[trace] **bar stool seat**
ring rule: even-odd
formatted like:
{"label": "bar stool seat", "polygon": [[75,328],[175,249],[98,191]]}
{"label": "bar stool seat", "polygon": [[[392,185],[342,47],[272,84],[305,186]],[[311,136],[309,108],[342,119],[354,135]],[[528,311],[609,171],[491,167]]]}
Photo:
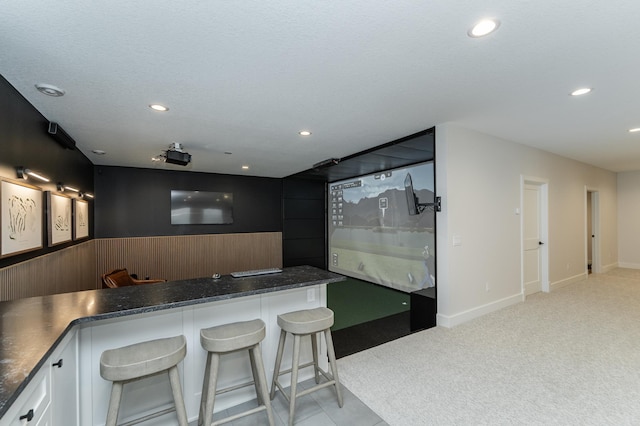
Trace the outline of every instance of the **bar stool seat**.
{"label": "bar stool seat", "polygon": [[[269,425],[273,426],[274,422],[260,346],[260,342],[265,338],[266,330],[264,322],[259,319],[255,320],[226,324],[205,329],[201,329],[200,335],[201,345],[207,352],[207,359],[198,422],[198,426],[207,426],[216,425],[232,421],[239,418],[265,410],[267,414]],[[235,352],[242,350],[249,350],[253,381],[217,390],[216,389],[221,354]],[[216,395],[245,387],[245,386],[255,385],[259,406],[250,410],[212,422],[214,404]]]}
{"label": "bar stool seat", "polygon": [[102,354],[100,360],[100,374],[106,380],[112,381],[112,386],[106,424],[108,426],[116,426],[122,397],[122,392],[124,384],[163,372],[168,372],[173,395],[175,407],[152,414],[128,423],[133,424],[163,415],[172,411],[176,411],[180,426],[188,425],[177,365],[186,357],[186,340],[184,336],[178,336],[147,341],[119,348],[106,350]]}
{"label": "bar stool seat", "polygon": [[[338,376],[337,366],[330,328],[334,323],[334,314],[331,309],[324,307],[290,312],[279,315],[277,321],[281,331],[270,394],[272,400],[275,396],[277,388],[289,402],[289,425],[293,424],[294,419],[296,398],[329,386],[335,386],[339,407],[343,407],[343,399]],[[316,385],[301,392],[297,392],[298,370],[304,368],[313,366]],[[324,333],[326,342],[331,374],[321,369],[318,363],[318,344],[317,340],[320,333]],[[291,370],[280,371],[287,332],[294,336]],[[310,335],[311,340],[313,360],[300,366],[300,348],[301,336]],[[291,381],[290,394],[286,393],[278,379],[281,375],[291,373]],[[328,380],[320,384],[320,374]]]}

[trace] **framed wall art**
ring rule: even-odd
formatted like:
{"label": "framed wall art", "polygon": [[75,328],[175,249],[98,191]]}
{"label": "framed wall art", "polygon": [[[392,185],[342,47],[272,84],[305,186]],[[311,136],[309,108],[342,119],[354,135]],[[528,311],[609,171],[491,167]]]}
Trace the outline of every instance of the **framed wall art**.
{"label": "framed wall art", "polygon": [[5,179],[0,179],[0,257],[6,257],[43,248],[43,200],[41,188],[21,182]]}
{"label": "framed wall art", "polygon": [[87,201],[78,199],[73,199],[73,208],[74,226],[73,239],[77,240],[89,237],[89,210]]}
{"label": "framed wall art", "polygon": [[65,195],[47,191],[47,203],[48,245],[52,246],[73,240],[72,239],[72,199]]}

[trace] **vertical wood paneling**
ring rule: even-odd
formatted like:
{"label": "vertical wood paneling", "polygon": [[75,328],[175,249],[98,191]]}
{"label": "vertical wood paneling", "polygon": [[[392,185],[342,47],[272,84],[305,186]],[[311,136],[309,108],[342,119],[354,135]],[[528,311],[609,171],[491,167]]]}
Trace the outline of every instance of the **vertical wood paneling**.
{"label": "vertical wood paneling", "polygon": [[266,232],[262,233],[221,234],[182,236],[102,239],[92,240],[27,261],[0,269],[0,300],[5,300],[100,288],[102,274],[118,268],[127,268],[130,273],[135,273],[141,278],[149,277],[173,280],[210,276],[214,273],[226,274],[235,271],[273,267],[282,267],[282,232]]}
{"label": "vertical wood paneling", "polygon": [[80,244],[4,268],[0,269],[0,300],[9,300],[21,298],[84,290],[96,288],[96,262],[95,239]]}
{"label": "vertical wood paneling", "polygon": [[[177,236],[124,238],[101,239],[96,240],[96,260],[98,275],[120,268],[125,268],[131,273],[137,274],[139,278],[151,277],[175,280],[210,276],[214,273],[226,274],[235,271],[273,267],[282,267],[282,232],[265,232],[261,233],[220,234]],[[98,277],[97,285],[101,285]]]}

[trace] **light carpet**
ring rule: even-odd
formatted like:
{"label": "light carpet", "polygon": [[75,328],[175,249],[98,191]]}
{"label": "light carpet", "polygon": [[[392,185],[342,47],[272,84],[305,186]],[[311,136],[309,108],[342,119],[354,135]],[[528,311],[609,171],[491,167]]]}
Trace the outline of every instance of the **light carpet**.
{"label": "light carpet", "polygon": [[583,281],[546,293],[538,293],[527,297],[526,301],[479,318],[451,329],[435,327],[338,360],[338,370],[343,384],[391,425],[550,425],[613,425],[640,424],[640,270],[617,269],[605,274],[595,274]]}

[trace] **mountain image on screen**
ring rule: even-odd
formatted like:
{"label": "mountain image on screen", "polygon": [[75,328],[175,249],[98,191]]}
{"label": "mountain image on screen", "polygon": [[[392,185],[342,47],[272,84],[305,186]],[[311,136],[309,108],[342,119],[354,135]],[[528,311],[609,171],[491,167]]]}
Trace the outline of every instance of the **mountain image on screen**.
{"label": "mountain image on screen", "polygon": [[418,204],[427,206],[434,201],[433,162],[418,165],[331,183],[328,190],[329,224],[329,270],[408,292],[435,286],[434,230],[435,216],[432,208],[418,208]]}

